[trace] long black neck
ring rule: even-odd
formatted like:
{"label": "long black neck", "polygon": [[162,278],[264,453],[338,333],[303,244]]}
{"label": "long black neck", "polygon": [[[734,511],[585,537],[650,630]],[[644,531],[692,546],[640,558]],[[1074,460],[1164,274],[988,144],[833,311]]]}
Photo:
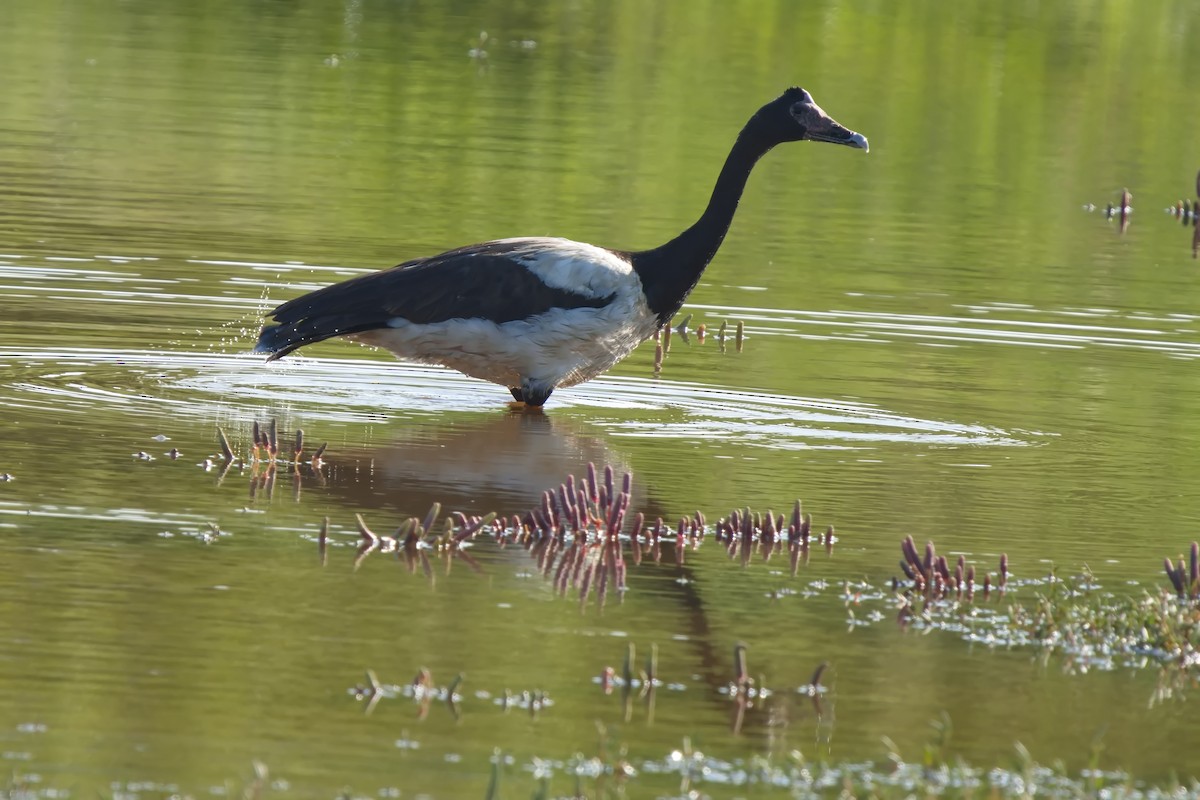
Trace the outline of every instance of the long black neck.
{"label": "long black neck", "polygon": [[740,133],[719,175],[707,208],[697,222],[667,243],[651,250],[631,253],[630,260],[642,283],[649,307],[658,317],[660,325],[667,323],[680,308],[720,246],[728,230],[753,166],[774,145],[757,134],[753,119]]}

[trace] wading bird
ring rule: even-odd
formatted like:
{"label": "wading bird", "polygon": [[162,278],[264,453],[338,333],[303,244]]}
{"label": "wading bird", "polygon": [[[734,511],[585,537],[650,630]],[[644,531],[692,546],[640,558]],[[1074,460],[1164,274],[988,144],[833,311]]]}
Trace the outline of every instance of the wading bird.
{"label": "wading bird", "polygon": [[541,407],[555,389],[584,382],[608,370],[666,324],[680,308],[725,238],[752,167],[771,148],[784,142],[808,140],[846,145],[868,151],[867,138],[834,122],[802,88],[791,88],[756,112],[740,132],[720,172],[707,207],[697,222],[667,243],[650,250],[629,252],[558,238],[511,238],[470,245],[328,286],[282,304],[268,314],[277,323],[263,327],[254,351],[274,360],[308,344],[339,336],[386,349],[404,359],[447,366],[468,375],[508,387],[516,401]]}

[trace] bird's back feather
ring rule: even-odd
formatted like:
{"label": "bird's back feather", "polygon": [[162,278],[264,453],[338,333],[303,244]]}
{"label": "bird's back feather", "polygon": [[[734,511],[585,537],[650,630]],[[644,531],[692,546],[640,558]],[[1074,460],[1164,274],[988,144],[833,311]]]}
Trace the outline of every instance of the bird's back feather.
{"label": "bird's back feather", "polygon": [[[613,300],[613,293],[602,294],[585,283],[569,288],[560,281],[547,280],[538,268],[580,254],[562,247],[580,244],[553,239],[510,239],[471,245],[328,286],[280,305],[269,315],[279,324],[263,328],[255,349],[275,360],[302,346],[329,338],[385,328],[399,319],[412,324],[431,324],[456,319],[481,319],[501,324],[533,317],[553,309],[601,308]],[[618,256],[596,248],[590,248],[615,260]]]}

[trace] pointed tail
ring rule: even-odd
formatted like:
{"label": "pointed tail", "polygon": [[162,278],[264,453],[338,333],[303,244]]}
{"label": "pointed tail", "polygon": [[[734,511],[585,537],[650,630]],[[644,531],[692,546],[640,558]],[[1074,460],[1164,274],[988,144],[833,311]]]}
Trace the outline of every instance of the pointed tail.
{"label": "pointed tail", "polygon": [[365,323],[352,321],[344,315],[310,317],[283,323],[263,326],[253,352],[267,355],[267,361],[273,361],[281,358],[301,347],[334,337],[347,335],[382,327],[378,322]]}

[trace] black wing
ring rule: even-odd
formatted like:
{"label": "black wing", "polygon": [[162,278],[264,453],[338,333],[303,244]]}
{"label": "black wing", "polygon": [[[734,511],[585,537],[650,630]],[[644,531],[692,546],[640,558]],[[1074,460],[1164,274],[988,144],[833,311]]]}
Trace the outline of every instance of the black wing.
{"label": "black wing", "polygon": [[514,257],[518,252],[527,257],[537,254],[529,242],[488,242],[452,250],[432,257],[406,262],[390,269],[358,277],[317,290],[277,306],[269,315],[279,324],[263,327],[254,351],[269,354],[269,360],[277,359],[300,347],[332,337],[388,327],[388,321],[399,317],[420,325],[456,319],[482,318],[499,323],[523,319],[557,308],[602,307],[612,301],[613,295],[598,297],[549,286]]}

